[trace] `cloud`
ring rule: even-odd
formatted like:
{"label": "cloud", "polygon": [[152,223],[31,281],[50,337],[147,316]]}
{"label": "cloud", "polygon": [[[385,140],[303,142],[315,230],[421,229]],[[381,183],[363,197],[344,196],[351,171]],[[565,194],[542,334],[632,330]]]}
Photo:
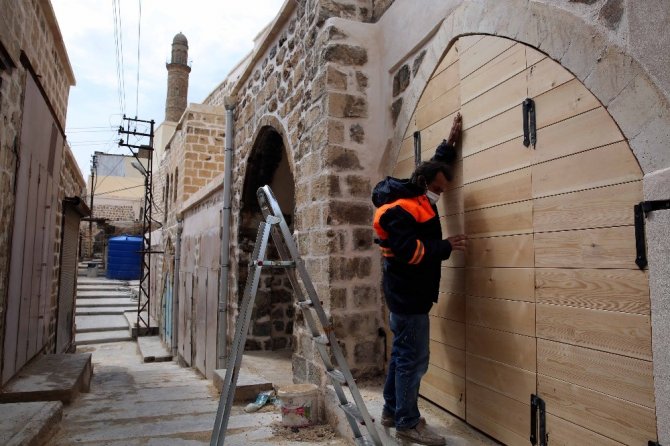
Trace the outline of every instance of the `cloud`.
{"label": "cloud", "polygon": [[[275,18],[284,0],[161,0],[129,1],[119,0],[121,12],[126,115],[163,122],[168,73],[165,66],[170,57],[172,38],[181,31],[189,41],[189,58],[192,68],[189,80],[189,102],[201,102],[226,76],[230,71],[253,47],[253,40],[262,29]],[[107,0],[52,0],[53,5],[77,81],[77,87],[71,88],[66,127],[66,132],[80,167],[85,174],[89,171],[90,157],[95,150],[122,153],[115,142],[119,137],[115,130],[104,132],[84,132],[76,129],[110,126],[115,128],[122,123],[118,86],[112,1]],[[138,20],[140,3],[141,11],[139,78],[139,90],[137,85],[138,65]]]}

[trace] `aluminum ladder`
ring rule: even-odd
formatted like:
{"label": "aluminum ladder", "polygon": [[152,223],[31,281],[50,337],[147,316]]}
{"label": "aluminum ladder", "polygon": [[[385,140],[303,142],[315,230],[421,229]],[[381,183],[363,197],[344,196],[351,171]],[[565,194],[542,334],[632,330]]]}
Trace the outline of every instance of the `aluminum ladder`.
{"label": "aluminum ladder", "polygon": [[[330,378],[339,402],[353,433],[356,446],[383,446],[379,433],[365,405],[334,334],[334,329],[324,311],[303,261],[299,256],[296,244],[270,187],[266,185],[258,189],[257,196],[264,218],[260,224],[253,253],[249,263],[249,271],[234,336],[210,444],[210,446],[220,446],[224,444],[226,431],[236,387],[254,302],[258,288],[261,272],[264,267],[277,268],[285,268],[297,300],[296,305],[303,313],[305,321]],[[270,235],[271,234],[281,260],[265,260]],[[347,386],[353,400],[349,402],[343,388]],[[367,436],[362,433],[360,426],[364,426],[367,431]],[[334,359],[337,367],[333,364],[329,351]],[[318,317],[318,325],[313,313]]]}

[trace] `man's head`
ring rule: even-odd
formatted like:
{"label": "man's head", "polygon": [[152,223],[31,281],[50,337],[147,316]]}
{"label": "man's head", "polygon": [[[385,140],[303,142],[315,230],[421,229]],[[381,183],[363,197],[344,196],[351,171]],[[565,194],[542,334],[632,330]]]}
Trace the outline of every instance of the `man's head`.
{"label": "man's head", "polygon": [[422,188],[429,190],[437,194],[444,192],[448,186],[448,182],[452,180],[453,176],[452,170],[450,166],[444,163],[436,161],[428,161],[426,162],[422,162],[415,170],[411,178],[411,182]]}

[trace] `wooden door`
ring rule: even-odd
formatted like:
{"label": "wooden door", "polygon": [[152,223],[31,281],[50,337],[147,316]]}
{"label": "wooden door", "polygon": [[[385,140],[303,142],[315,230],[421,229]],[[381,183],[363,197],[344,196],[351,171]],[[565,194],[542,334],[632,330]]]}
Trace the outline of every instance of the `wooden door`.
{"label": "wooden door", "polygon": [[[643,444],[656,438],[651,349],[648,277],[636,268],[632,205],[642,200],[642,171],[613,119],[595,97],[565,69],[541,53],[516,41],[490,36],[469,36],[459,39],[443,59],[423,93],[403,141],[394,176],[410,176],[413,166],[412,133],[420,131],[426,160],[440,141],[448,135],[455,111],[463,113],[462,157],[456,167],[456,177],[440,206],[445,234],[466,232],[471,239],[466,257],[456,255],[444,264],[440,300],[431,313],[431,364],[420,393],[506,444],[529,444],[531,394],[537,394],[546,401],[548,431],[553,444],[608,444]],[[524,147],[521,103],[529,96],[536,104],[537,146]]]}

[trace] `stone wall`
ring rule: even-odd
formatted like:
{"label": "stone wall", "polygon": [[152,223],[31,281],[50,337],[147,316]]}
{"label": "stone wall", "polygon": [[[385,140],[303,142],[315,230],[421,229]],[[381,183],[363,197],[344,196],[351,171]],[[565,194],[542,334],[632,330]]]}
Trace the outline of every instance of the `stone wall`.
{"label": "stone wall", "polygon": [[[74,83],[74,77],[53,11],[48,1],[19,2],[10,0],[0,0],[0,84],[0,309],[3,315],[0,319],[0,345],[4,339],[4,313],[7,303],[7,286],[15,203],[15,186],[17,166],[20,150],[20,137],[22,126],[31,124],[23,122],[23,95],[29,67],[39,76],[40,85],[62,133],[64,128],[69,89]],[[58,293],[54,287],[49,302],[53,303]],[[47,235],[56,240],[59,233]],[[57,267],[53,274],[57,279]]]}
{"label": "stone wall", "polygon": [[[369,74],[365,69],[369,55],[361,44],[327,23],[328,17],[339,16],[361,22],[370,22],[372,15],[371,2],[303,2],[291,11],[284,10],[285,20],[273,32],[276,37],[267,42],[250,65],[236,92],[233,193],[232,258],[239,258],[241,251],[240,219],[235,210],[243,207],[241,194],[246,176],[252,175],[247,162],[261,129],[270,126],[283,137],[295,183],[295,233],[300,251],[328,316],[333,322],[336,335],[355,374],[359,376],[381,373],[382,368],[382,343],[377,334],[383,323],[381,296],[373,262],[374,251],[371,230],[372,206],[369,200],[371,186],[370,179],[363,174],[359,154],[366,150],[366,129],[368,118],[367,90]],[[293,365],[295,381],[324,383],[323,365],[299,316],[294,331],[296,345]],[[234,293],[239,296],[240,264],[232,264]],[[224,95],[213,93],[210,98],[220,98]]]}

